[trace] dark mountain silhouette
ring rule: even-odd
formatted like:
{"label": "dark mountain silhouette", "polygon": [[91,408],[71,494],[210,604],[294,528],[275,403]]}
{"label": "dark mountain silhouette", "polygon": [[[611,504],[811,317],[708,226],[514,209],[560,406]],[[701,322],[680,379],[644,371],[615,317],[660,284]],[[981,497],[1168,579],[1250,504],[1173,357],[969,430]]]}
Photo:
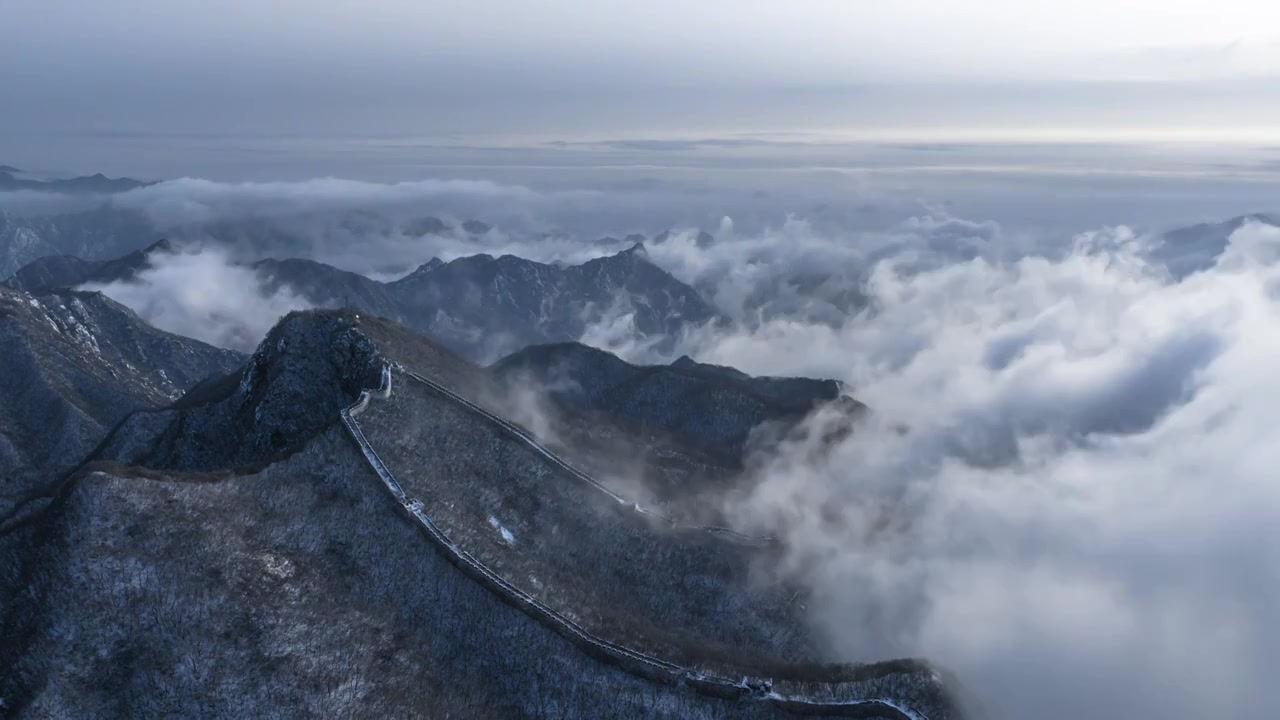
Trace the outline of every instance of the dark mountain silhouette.
{"label": "dark mountain silhouette", "polygon": [[128,178],[109,178],[100,173],[94,175],[60,179],[38,180],[16,177],[21,171],[4,165],[0,170],[0,191],[26,190],[31,191],[76,194],[108,194],[124,192],[152,184]]}
{"label": "dark mountain silhouette", "polygon": [[[576,266],[549,265],[513,256],[474,255],[447,262],[432,260],[400,280],[384,283],[307,259],[265,260],[253,264],[267,293],[285,286],[319,307],[349,307],[387,317],[436,338],[454,350],[476,360],[488,360],[531,344],[577,340],[591,324],[609,316],[628,316],[637,333],[667,342],[688,329],[717,320],[717,312],[694,290],[649,261],[641,244],[625,251]],[[42,258],[18,270],[5,284],[30,290],[132,279],[154,253],[173,250],[162,241],[113,261],[92,262],[60,256]]]}
{"label": "dark mountain silhouette", "polygon": [[88,283],[108,284],[112,282],[132,280],[141,271],[150,266],[152,256],[157,253],[171,253],[175,251],[168,239],[161,239],[145,248],[114,259],[94,261],[66,255],[45,256],[21,268],[12,276],[4,281],[4,285],[13,289],[33,291],[75,287]]}
{"label": "dark mountain silhouette", "polygon": [[[821,405],[840,399],[844,389],[838,381],[801,378],[754,378],[729,367],[700,364],[685,356],[666,366],[635,366],[599,349],[576,343],[528,347],[494,364],[492,372],[508,384],[531,384],[544,388],[554,401],[575,411],[601,413],[644,428],[658,428],[709,450],[727,451],[740,457],[751,431],[767,423],[776,424],[781,433]],[[848,400],[852,407],[862,407],[856,401]]]}
{"label": "dark mountain silhouette", "polygon": [[1246,225],[1253,223],[1280,228],[1280,217],[1263,213],[1255,213],[1216,223],[1203,223],[1167,231],[1161,236],[1159,245],[1151,251],[1150,257],[1164,266],[1173,278],[1179,280],[1191,274],[1211,267],[1226,248],[1231,235]]}

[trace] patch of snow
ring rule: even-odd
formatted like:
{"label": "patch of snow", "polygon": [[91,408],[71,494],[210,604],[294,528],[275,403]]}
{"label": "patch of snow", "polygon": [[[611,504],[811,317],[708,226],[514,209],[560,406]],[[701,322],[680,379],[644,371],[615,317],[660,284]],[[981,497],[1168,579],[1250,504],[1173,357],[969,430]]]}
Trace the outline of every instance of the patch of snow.
{"label": "patch of snow", "polygon": [[287,558],[268,553],[261,557],[265,572],[269,575],[278,579],[288,579],[295,573],[294,564]]}
{"label": "patch of snow", "polygon": [[770,690],[764,697],[767,699],[803,705],[811,705],[815,707],[833,706],[850,707],[879,704],[893,709],[912,720],[929,720],[925,716],[901,703],[889,698],[866,698],[842,701],[838,700],[821,701],[817,702],[804,696],[783,695]]}
{"label": "patch of snow", "polygon": [[515,536],[497,520],[494,516],[490,515],[488,519],[489,524],[496,530],[499,532],[504,541],[509,545],[514,545],[515,540]]}
{"label": "patch of snow", "polygon": [[255,354],[249,363],[245,367],[241,374],[240,383],[239,381],[237,392],[242,398],[247,397],[253,387],[253,378],[260,362],[262,362],[261,358]]}

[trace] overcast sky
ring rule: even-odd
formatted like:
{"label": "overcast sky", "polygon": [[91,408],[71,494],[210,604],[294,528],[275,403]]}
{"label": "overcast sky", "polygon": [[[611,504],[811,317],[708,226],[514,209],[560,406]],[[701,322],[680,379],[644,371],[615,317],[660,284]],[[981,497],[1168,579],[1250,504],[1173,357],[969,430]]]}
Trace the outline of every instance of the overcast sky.
{"label": "overcast sky", "polygon": [[11,139],[76,134],[353,136],[530,138],[641,137],[752,132],[819,132],[871,137],[1077,138],[1119,135],[1254,140],[1280,134],[1280,7],[1271,0],[894,0],[524,0],[224,1],[164,0],[0,0],[0,131]]}

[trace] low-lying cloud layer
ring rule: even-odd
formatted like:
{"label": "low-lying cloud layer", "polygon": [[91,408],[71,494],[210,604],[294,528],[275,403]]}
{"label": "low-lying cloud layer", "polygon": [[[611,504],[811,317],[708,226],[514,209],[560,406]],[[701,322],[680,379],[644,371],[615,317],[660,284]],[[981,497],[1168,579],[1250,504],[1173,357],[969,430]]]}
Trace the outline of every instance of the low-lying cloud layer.
{"label": "low-lying cloud layer", "polygon": [[312,304],[285,288],[273,293],[264,293],[254,269],[234,264],[221,249],[205,248],[198,252],[160,253],[152,255],[150,266],[129,280],[83,286],[87,290],[96,290],[132,309],[151,324],[163,330],[194,338],[220,347],[251,352],[280,317],[291,311],[310,308]]}
{"label": "low-lying cloud layer", "polygon": [[876,264],[867,287],[877,309],[834,326],[778,318],[748,332],[709,335],[690,342],[699,359],[762,373],[811,373],[848,379],[875,412],[864,428],[826,454],[802,446],[769,461],[755,488],[730,504],[740,523],[781,534],[791,551],[778,571],[808,584],[807,606],[838,657],[851,660],[922,654],[955,671],[997,717],[1053,720],[1084,717],[1270,717],[1280,712],[1280,697],[1269,674],[1280,660],[1280,487],[1274,482],[1280,455],[1274,432],[1280,389],[1273,367],[1280,349],[1280,229],[1246,224],[1213,267],[1176,283],[1141,259],[1141,242],[1123,229],[1083,237],[1065,257],[992,261],[981,257],[916,272],[892,257]]}
{"label": "low-lying cloud layer", "polygon": [[[756,374],[834,376],[875,411],[855,435],[831,448],[798,446],[766,460],[751,489],[728,501],[728,510],[742,526],[779,533],[791,551],[778,571],[810,588],[804,602],[835,657],[852,661],[921,654],[949,668],[999,718],[1158,717],[1180,719],[1277,715],[1280,699],[1267,673],[1280,659],[1280,493],[1274,481],[1280,450],[1273,437],[1280,391],[1272,366],[1280,350],[1280,229],[1246,223],[1215,260],[1216,246],[1180,281],[1149,259],[1155,236],[1121,227],[1080,234],[1015,232],[998,223],[961,217],[949,207],[916,205],[912,213],[867,213],[875,222],[837,227],[797,213],[745,224],[726,211],[654,241],[666,221],[645,228],[649,259],[700,290],[738,323],[691,334],[672,351],[638,339],[621,305],[581,338],[635,360],[669,361],[682,353]],[[433,257],[512,253],[544,261],[578,262],[622,249],[631,243],[620,230],[604,241],[592,229],[539,236],[549,216],[571,221],[596,203],[608,213],[623,206],[617,194],[551,194],[496,185],[436,184],[364,192],[341,181],[239,188],[185,180],[122,196],[175,230],[245,219],[284,223],[302,243],[297,253],[381,278]],[[248,350],[280,314],[308,304],[288,291],[265,296],[235,242],[159,259],[135,281],[102,288],[162,328]],[[440,215],[454,228],[412,237],[402,227],[423,214]],[[469,216],[495,223],[470,234],[456,229]],[[450,212],[438,211],[432,193],[454,193]]]}

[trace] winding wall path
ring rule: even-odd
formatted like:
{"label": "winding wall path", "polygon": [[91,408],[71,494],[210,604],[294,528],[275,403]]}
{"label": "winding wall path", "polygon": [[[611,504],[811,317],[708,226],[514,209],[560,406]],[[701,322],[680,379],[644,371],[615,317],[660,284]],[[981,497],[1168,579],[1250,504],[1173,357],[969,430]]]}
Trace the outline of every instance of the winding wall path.
{"label": "winding wall path", "polygon": [[[787,710],[810,714],[869,716],[877,715],[902,720],[947,720],[943,715],[928,715],[897,700],[889,698],[832,699],[828,700],[814,699],[776,691],[772,679],[744,677],[736,679],[713,675],[681,666],[611,642],[595,635],[510,583],[453,542],[427,515],[421,502],[409,496],[369,443],[356,418],[374,398],[389,398],[392,390],[392,365],[383,365],[380,388],[363,392],[358,400],[341,412],[342,423],[384,485],[406,512],[412,515],[452,563],[533,617],[544,623],[588,652],[639,674],[693,686],[714,695],[732,698],[747,698],[772,702]],[[679,527],[670,518],[632,503],[572,466],[543,446],[522,429],[432,381],[397,367],[397,371],[500,427],[507,434],[535,451],[555,465],[621,504],[631,504],[637,511]],[[702,530],[738,543],[763,544],[774,542],[774,538],[747,536],[725,528],[706,526],[682,526],[686,529]]]}

